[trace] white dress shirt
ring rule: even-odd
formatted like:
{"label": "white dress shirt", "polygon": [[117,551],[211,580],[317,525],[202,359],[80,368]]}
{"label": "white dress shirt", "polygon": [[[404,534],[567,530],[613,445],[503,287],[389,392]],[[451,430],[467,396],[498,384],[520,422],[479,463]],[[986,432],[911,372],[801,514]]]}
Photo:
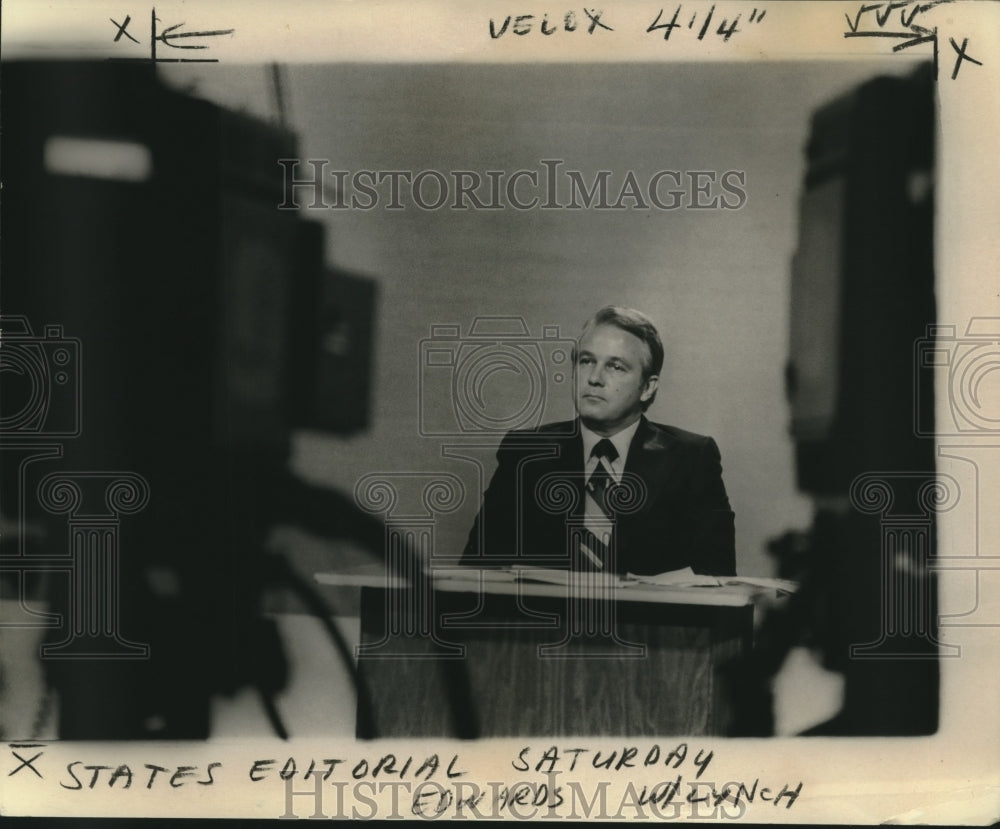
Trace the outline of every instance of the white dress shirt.
{"label": "white dress shirt", "polygon": [[599,462],[603,462],[616,483],[620,483],[625,466],[630,445],[639,425],[638,418],[634,423],[609,438],[618,453],[618,457],[613,461],[606,457],[599,459],[591,454],[593,449],[602,438],[581,423],[585,469],[588,480]]}

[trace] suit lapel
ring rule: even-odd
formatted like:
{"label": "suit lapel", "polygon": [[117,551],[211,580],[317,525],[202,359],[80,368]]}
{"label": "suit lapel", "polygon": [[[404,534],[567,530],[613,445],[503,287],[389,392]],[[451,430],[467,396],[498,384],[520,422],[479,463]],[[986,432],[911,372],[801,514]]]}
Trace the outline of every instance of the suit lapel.
{"label": "suit lapel", "polygon": [[552,474],[565,479],[578,491],[578,497],[574,513],[582,513],[584,493],[584,476],[585,468],[583,458],[583,441],[578,427],[573,435],[562,434],[549,436],[542,443],[556,447],[557,453],[553,456],[546,459],[544,466],[545,473]]}
{"label": "suit lapel", "polygon": [[549,459],[552,470],[565,471],[575,474],[584,472],[583,451],[583,440],[578,428],[574,435],[561,434],[548,436],[542,436],[542,444],[554,446],[557,450],[556,454]]}
{"label": "suit lapel", "polygon": [[[579,489],[582,500],[584,467],[582,438],[578,429],[575,434],[567,435],[564,430],[554,434],[539,432],[533,434],[530,445],[540,450],[544,449],[555,450],[534,460],[529,460],[527,467],[522,473],[527,486],[532,486],[546,476],[553,475],[565,478],[574,484]],[[557,424],[561,427],[566,424]]]}

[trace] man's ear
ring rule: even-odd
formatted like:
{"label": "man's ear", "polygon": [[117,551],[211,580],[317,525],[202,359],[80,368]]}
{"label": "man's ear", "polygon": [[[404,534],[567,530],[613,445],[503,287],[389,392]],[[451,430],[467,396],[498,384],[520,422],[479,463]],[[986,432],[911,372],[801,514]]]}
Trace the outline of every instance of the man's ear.
{"label": "man's ear", "polygon": [[655,393],[658,386],[658,375],[652,375],[645,379],[645,386],[640,397],[641,402],[647,402],[653,395]]}

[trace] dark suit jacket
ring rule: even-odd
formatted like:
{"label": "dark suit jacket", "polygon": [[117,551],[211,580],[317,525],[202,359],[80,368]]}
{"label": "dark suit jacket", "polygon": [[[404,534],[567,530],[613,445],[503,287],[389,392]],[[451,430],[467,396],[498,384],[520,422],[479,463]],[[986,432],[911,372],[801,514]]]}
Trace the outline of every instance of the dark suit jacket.
{"label": "dark suit jacket", "polygon": [[[734,518],[722,478],[721,456],[714,439],[669,426],[653,423],[642,417],[629,449],[623,477],[636,476],[645,484],[645,497],[637,510],[616,516],[614,533],[618,572],[657,573],[690,566],[698,574],[735,575]],[[539,564],[559,567],[575,560],[567,546],[567,524],[582,516],[584,469],[582,438],[572,422],[544,425],[536,430],[511,432],[505,437],[497,451],[498,464],[463,552],[462,564],[484,566]],[[554,513],[542,507],[542,489],[552,493],[551,484],[560,479],[576,493],[574,510]]]}

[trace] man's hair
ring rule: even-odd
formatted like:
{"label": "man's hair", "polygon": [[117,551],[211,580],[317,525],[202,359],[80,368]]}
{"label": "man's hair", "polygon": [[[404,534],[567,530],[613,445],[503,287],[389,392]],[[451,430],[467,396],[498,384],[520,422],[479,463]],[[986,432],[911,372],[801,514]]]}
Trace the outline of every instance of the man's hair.
{"label": "man's hair", "polygon": [[[595,328],[601,325],[611,325],[631,334],[646,344],[650,357],[649,361],[642,366],[644,381],[652,376],[660,374],[664,359],[664,350],[660,336],[653,322],[644,314],[637,310],[620,306],[607,306],[597,311],[584,325],[580,337],[580,341]],[[647,409],[656,397],[655,391],[651,398],[642,404],[643,411]],[[578,355],[578,348],[574,348],[574,364]]]}

